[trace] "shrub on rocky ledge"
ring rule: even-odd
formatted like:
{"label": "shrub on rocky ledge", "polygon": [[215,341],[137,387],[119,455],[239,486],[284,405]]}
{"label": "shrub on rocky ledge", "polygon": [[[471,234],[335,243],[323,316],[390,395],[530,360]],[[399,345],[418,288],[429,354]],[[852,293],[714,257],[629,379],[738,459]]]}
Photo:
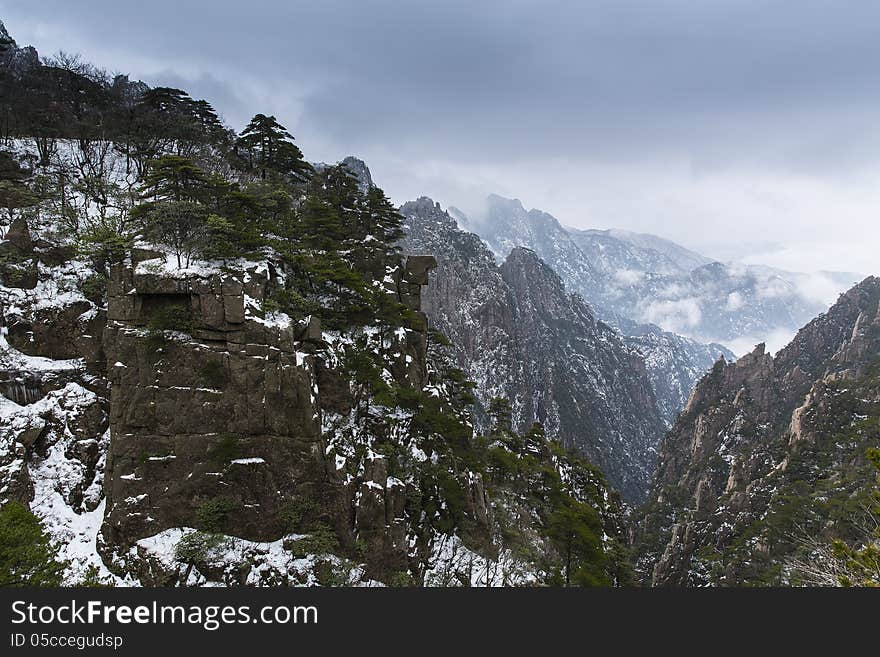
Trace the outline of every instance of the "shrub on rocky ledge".
{"label": "shrub on rocky ledge", "polygon": [[62,574],[67,564],[58,560],[58,546],[53,544],[45,532],[41,522],[25,505],[15,501],[9,501],[0,511],[0,586],[58,586],[62,584]]}

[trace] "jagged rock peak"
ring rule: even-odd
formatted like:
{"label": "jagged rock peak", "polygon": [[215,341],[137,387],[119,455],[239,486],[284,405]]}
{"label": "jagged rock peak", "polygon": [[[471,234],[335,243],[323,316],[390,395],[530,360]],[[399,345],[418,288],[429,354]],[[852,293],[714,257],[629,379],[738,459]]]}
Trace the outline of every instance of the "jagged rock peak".
{"label": "jagged rock peak", "polygon": [[874,276],[868,276],[864,280],[841,295],[838,304],[845,300],[861,311],[870,315],[880,311],[880,277]]}
{"label": "jagged rock peak", "polygon": [[[361,191],[365,192],[375,186],[370,170],[364,161],[354,156],[348,156],[335,164],[338,166],[345,166],[349,171],[358,181]],[[311,163],[315,171],[319,172],[330,166],[324,162]]]}
{"label": "jagged rock peak", "polygon": [[443,212],[442,208],[439,202],[436,202],[428,196],[422,196],[412,201],[408,201],[401,206],[401,209],[405,208],[409,211],[420,211],[423,213],[429,213],[434,211]]}
{"label": "jagged rock peak", "polygon": [[818,369],[829,365],[827,360],[868,326],[879,323],[875,316],[880,310],[880,278],[869,276],[860,283],[843,293],[832,307],[800,329],[791,342],[778,352],[775,357],[766,352],[766,343],[757,344],[753,350],[729,365],[741,369],[759,364],[771,366],[779,375],[796,367],[804,372],[816,375],[822,373]]}
{"label": "jagged rock peak", "polygon": [[405,216],[413,216],[422,219],[430,219],[443,224],[445,228],[455,229],[459,228],[457,221],[447,211],[442,208],[441,204],[426,196],[422,196],[413,201],[409,201],[400,206],[400,212]]}
{"label": "jagged rock peak", "polygon": [[31,46],[19,47],[16,42],[11,36],[2,21],[0,21],[0,64],[15,76],[25,70],[39,65],[39,56],[35,48]]}
{"label": "jagged rock peak", "polygon": [[[488,212],[487,220],[497,222],[499,218],[505,223],[515,219],[525,221],[526,225],[530,225],[532,230],[552,230],[557,232],[560,239],[571,239],[556,217],[539,209],[526,209],[521,200],[517,198],[508,198],[495,194],[491,194],[487,196]],[[516,244],[523,247],[525,244]]]}
{"label": "jagged rock peak", "polygon": [[564,283],[558,274],[538,256],[537,252],[525,247],[514,247],[501,266],[502,271],[519,271],[533,277],[534,282],[540,282],[541,286],[548,286],[562,295],[567,295]]}
{"label": "jagged rock peak", "polygon": [[526,247],[515,247],[510,253],[507,258],[507,260],[514,264],[523,263],[532,263],[539,264],[551,271],[549,267],[541,260],[534,250]]}
{"label": "jagged rock peak", "polygon": [[364,161],[354,156],[348,156],[342,160],[341,164],[347,167],[358,180],[363,190],[368,190],[375,186],[370,170]]}
{"label": "jagged rock peak", "polygon": [[510,208],[519,209],[524,211],[525,209],[520,199],[516,198],[507,198],[493,193],[488,195],[487,200],[490,205],[505,206]]}

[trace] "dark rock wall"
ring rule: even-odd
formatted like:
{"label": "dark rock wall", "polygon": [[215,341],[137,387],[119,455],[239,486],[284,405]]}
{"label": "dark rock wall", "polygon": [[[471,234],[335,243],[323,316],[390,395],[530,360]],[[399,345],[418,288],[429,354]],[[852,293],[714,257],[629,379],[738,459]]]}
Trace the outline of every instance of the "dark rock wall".
{"label": "dark rock wall", "polygon": [[[277,281],[273,270],[264,266],[232,273],[170,274],[146,261],[139,265],[114,267],[109,286],[108,324],[104,337],[111,392],[111,437],[105,480],[107,504],[101,540],[108,556],[122,553],[140,539],[173,527],[195,527],[251,540],[271,541],[290,533],[289,509],[298,505],[316,509],[321,521],[333,528],[342,546],[353,547],[357,536],[366,551],[365,560],[405,569],[407,553],[402,511],[406,496],[402,483],[388,477],[381,455],[370,455],[357,478],[342,476],[325,446],[324,414],[346,414],[354,404],[350,380],[324,349],[320,324],[313,316],[281,324],[261,319],[258,305]],[[399,384],[421,388],[427,380],[425,320],[420,310],[421,289],[434,260],[414,257],[394,274],[397,297],[414,312],[411,328],[399,330],[387,358]],[[182,325],[156,328],[170,316]]]}

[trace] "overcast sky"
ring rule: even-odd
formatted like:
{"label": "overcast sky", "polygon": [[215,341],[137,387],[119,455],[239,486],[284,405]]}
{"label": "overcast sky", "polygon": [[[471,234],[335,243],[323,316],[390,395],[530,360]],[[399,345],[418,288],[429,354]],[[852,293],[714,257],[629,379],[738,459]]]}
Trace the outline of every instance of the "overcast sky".
{"label": "overcast sky", "polygon": [[828,269],[880,274],[880,4],[874,0],[654,0],[552,1],[366,0],[134,1],[0,0],[0,16],[20,45],[33,44],[43,55],[76,50],[97,64],[155,84],[179,86],[212,102],[231,126],[239,130],[254,112],[272,113],[292,131],[309,160],[335,161],[351,153],[366,159],[378,183],[399,203],[423,194],[473,212],[486,192],[515,197],[576,227],[618,227],[660,234],[718,257],[731,257],[804,271]]}

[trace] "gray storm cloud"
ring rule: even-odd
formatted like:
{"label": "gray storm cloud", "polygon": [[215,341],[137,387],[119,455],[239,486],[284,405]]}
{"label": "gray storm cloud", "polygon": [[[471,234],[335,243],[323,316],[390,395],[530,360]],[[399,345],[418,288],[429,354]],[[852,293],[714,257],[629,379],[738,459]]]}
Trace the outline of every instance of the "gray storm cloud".
{"label": "gray storm cloud", "polygon": [[15,37],[49,54],[59,49],[78,50],[97,63],[155,83],[180,85],[213,101],[229,123],[238,128],[256,111],[274,113],[291,128],[307,155],[317,160],[334,160],[353,152],[366,158],[378,180],[399,202],[423,193],[462,207],[490,191],[521,198],[526,204],[548,210],[570,225],[626,228],[654,232],[700,248],[746,241],[779,244],[767,252],[768,264],[804,269],[877,270],[865,242],[880,238],[874,217],[880,197],[880,67],[880,4],[868,1],[719,1],[467,2],[376,1],[270,2],[84,2],[12,0],[0,4],[0,14]]}

